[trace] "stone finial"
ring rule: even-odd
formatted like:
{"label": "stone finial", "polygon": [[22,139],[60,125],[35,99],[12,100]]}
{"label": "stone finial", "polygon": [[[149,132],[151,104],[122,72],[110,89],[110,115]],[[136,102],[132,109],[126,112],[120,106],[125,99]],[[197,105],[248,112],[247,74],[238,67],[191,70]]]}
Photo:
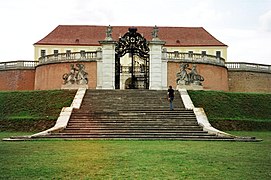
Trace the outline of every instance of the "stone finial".
{"label": "stone finial", "polygon": [[153,39],[151,40],[159,40],[158,35],[158,31],[159,31],[157,26],[155,25],[152,32],[152,37]]}
{"label": "stone finial", "polygon": [[112,35],[112,27],[109,25],[106,30],[106,36],[105,40],[113,40]]}

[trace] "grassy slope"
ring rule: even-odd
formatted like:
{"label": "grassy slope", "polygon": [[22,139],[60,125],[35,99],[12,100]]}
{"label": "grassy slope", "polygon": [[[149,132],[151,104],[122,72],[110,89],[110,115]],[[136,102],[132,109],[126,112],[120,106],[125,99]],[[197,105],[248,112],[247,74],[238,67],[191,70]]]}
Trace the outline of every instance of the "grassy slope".
{"label": "grassy slope", "polygon": [[4,92],[0,92],[0,130],[10,130],[35,131],[48,128],[48,126],[53,125],[59,114],[63,106],[70,106],[76,92],[77,91],[50,90],[52,91],[24,91]]}
{"label": "grassy slope", "polygon": [[[233,142],[215,142],[187,141],[89,141],[85,140],[79,141],[53,140],[18,142],[0,142],[0,179],[252,179],[271,179],[271,145],[271,132],[229,132],[233,134],[245,136],[255,136],[264,140],[261,142],[255,143]],[[15,133],[1,132],[0,138],[7,137],[14,135],[22,135],[19,133]]]}
{"label": "grassy slope", "polygon": [[58,117],[59,113],[63,106],[70,106],[71,103],[75,94],[75,91],[68,91],[55,90],[51,91],[24,91],[4,92],[0,92],[0,103],[1,101],[0,107],[1,111],[0,112],[0,119],[26,119],[30,120],[41,119],[46,119],[47,117],[50,119],[55,119]]}
{"label": "grassy slope", "polygon": [[[39,131],[51,127],[58,116],[60,111],[63,106],[70,106],[76,91],[68,91],[54,90],[52,91],[27,91],[5,92],[0,92],[0,130]],[[221,120],[242,120],[237,122],[257,122],[257,127],[269,127],[267,128],[258,128],[261,129],[266,130],[271,128],[271,94],[243,93],[229,93],[214,91],[188,91],[196,107],[203,107],[210,121],[214,123],[218,122]],[[239,129],[254,130],[255,124],[249,123],[250,127],[232,128],[220,128],[224,130],[231,129]],[[228,126],[233,122],[218,125],[217,128]],[[268,122],[269,126],[266,126],[266,122]],[[50,124],[48,120],[51,120]]]}
{"label": "grassy slope", "polygon": [[196,107],[203,107],[210,121],[219,120],[241,120],[250,121],[267,122],[271,122],[271,94],[247,93],[233,93],[229,92],[209,91],[189,91],[189,95],[190,95],[193,102]]}

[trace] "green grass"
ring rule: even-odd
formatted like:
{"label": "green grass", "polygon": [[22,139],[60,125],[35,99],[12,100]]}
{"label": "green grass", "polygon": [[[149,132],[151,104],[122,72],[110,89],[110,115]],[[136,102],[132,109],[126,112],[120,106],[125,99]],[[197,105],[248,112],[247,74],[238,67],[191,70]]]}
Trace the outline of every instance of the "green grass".
{"label": "green grass", "polygon": [[4,92],[0,92],[0,103],[1,101],[0,107],[1,111],[0,112],[0,117],[2,120],[11,119],[11,120],[22,119],[34,120],[39,119],[55,119],[58,117],[59,113],[63,106],[70,106],[71,103],[75,94],[75,91],[53,90],[49,91],[20,91]]}
{"label": "green grass", "polygon": [[195,106],[204,108],[205,111],[210,121],[217,120],[235,120],[248,121],[267,122],[271,122],[271,94],[249,93],[234,93],[230,92],[210,91],[188,91]]}
{"label": "green grass", "polygon": [[[221,142],[181,141],[88,141],[47,140],[16,142],[0,142],[0,179],[247,179],[271,179],[271,132],[230,132],[234,134],[245,136],[255,136],[264,140],[256,143],[232,142]],[[14,135],[22,135],[23,133],[0,132],[0,138],[7,137]]]}
{"label": "green grass", "polygon": [[4,92],[0,92],[0,130],[12,130],[19,131],[17,130],[26,131],[26,130],[33,131],[44,130],[53,125],[59,114],[62,108],[70,105],[75,95],[76,91],[60,90],[51,90],[49,91],[20,91]]}

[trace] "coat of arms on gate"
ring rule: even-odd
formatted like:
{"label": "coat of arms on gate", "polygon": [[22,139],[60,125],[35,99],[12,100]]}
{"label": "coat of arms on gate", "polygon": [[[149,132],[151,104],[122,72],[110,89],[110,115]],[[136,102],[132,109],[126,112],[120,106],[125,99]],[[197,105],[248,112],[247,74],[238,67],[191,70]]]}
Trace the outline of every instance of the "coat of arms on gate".
{"label": "coat of arms on gate", "polygon": [[71,63],[70,68],[71,68],[69,73],[64,73],[62,77],[64,81],[64,85],[76,84],[80,85],[84,85],[88,84],[88,74],[85,70],[85,66],[82,64],[76,64],[76,68],[73,63],[72,65]]}

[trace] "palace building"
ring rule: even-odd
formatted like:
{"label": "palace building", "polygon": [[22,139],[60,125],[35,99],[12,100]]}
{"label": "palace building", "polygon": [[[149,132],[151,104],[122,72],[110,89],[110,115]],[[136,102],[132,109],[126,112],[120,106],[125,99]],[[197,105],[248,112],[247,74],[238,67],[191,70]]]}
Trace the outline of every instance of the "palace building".
{"label": "palace building", "polygon": [[250,92],[271,92],[270,78],[271,80],[271,69],[269,65],[245,63],[227,62],[227,45],[217,39],[208,32],[203,27],[175,27],[139,26],[135,27],[121,26],[102,26],[80,25],[60,25],[46,36],[34,44],[34,61],[16,61],[0,63],[0,74],[1,80],[0,90],[35,90],[66,89],[84,87],[91,89],[148,89],[157,90],[166,89],[171,84],[174,88],[178,85],[188,89],[218,90],[227,91]]}
{"label": "palace building", "polygon": [[[44,55],[48,55],[58,53],[76,52],[85,51],[94,51],[102,45],[98,42],[105,39],[106,33],[106,26],[97,26],[61,25],[57,27],[50,33],[42,39],[34,44],[35,50],[35,60],[37,60]],[[177,51],[181,52],[192,53],[205,54],[224,57],[222,58],[227,59],[227,45],[226,45],[218,40],[210,34],[202,27],[158,27],[158,38],[165,42],[163,46],[171,52]],[[112,40],[118,42],[120,37],[121,37],[128,31],[129,27],[123,26],[113,26],[112,29]],[[152,32],[154,27],[148,27],[145,26],[141,27],[136,27],[138,32],[148,41],[152,41]]]}

